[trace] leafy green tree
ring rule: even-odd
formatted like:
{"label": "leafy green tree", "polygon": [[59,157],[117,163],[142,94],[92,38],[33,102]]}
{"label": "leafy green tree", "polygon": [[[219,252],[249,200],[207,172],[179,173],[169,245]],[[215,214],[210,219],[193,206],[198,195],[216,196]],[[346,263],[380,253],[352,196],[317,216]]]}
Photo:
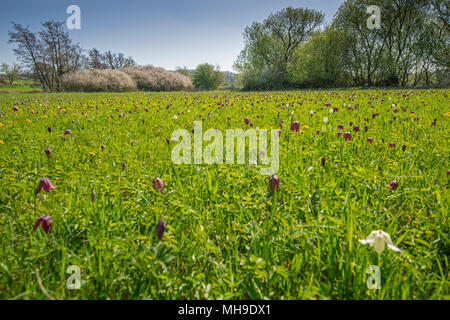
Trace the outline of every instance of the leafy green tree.
{"label": "leafy green tree", "polygon": [[4,73],[10,86],[12,87],[14,86],[14,82],[20,79],[20,75],[21,69],[19,65],[17,64],[7,65],[9,64],[3,63],[1,66],[0,70]]}
{"label": "leafy green tree", "polygon": [[[244,32],[245,47],[238,58],[234,65],[235,69],[244,73],[240,80],[248,84],[264,83],[268,80],[272,79],[278,81],[278,83],[273,83],[272,87],[274,88],[287,85],[287,67],[292,61],[295,50],[302,43],[310,38],[323,22],[324,16],[322,12],[311,9],[296,8],[288,7],[270,16],[262,22],[255,22],[246,28]],[[257,79],[260,75],[261,79]]]}
{"label": "leafy green tree", "polygon": [[220,71],[218,67],[214,68],[214,66],[206,63],[198,66],[195,71],[193,77],[193,83],[195,88],[209,90],[217,89],[225,80],[224,74]]}
{"label": "leafy green tree", "polygon": [[290,81],[294,87],[325,87],[346,86],[348,83],[348,76],[345,72],[343,63],[346,45],[346,38],[344,33],[329,26],[324,32],[318,32],[309,40],[296,49],[293,58],[293,62],[288,65],[288,70]]}

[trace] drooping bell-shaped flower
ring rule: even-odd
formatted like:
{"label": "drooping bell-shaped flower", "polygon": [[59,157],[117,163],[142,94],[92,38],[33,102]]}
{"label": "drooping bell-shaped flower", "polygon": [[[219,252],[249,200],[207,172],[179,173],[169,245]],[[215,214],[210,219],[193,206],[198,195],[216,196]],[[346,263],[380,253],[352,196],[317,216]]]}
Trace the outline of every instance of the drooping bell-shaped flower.
{"label": "drooping bell-shaped flower", "polygon": [[348,141],[352,140],[352,136],[350,132],[345,132],[344,135],[344,139],[346,140],[350,140]]}
{"label": "drooping bell-shaped flower", "polygon": [[279,187],[280,181],[278,177],[274,175],[274,176],[269,177],[269,186],[272,192],[279,189]]}
{"label": "drooping bell-shaped flower", "polygon": [[162,190],[164,186],[163,181],[159,178],[155,178],[153,181],[153,188],[158,190]]}
{"label": "drooping bell-shaped flower", "polygon": [[291,131],[296,131],[298,132],[300,127],[299,124],[299,122],[297,121],[293,121],[291,124]]}
{"label": "drooping bell-shaped flower", "polygon": [[43,190],[48,193],[52,189],[56,189],[56,187],[51,183],[50,179],[46,178],[42,178],[39,182],[36,192],[37,195],[39,193]]}
{"label": "drooping bell-shaped flower", "polygon": [[384,251],[386,244],[388,248],[389,249],[395,252],[403,252],[393,244],[389,234],[381,230],[375,230],[377,231],[372,231],[369,236],[365,239],[361,240],[358,241],[363,244],[367,244],[371,245],[378,254],[380,254]]}
{"label": "drooping bell-shaped flower", "polygon": [[35,223],[35,225],[33,229],[33,231],[36,231],[39,226],[42,225],[42,228],[47,234],[52,226],[52,217],[50,216],[44,215],[39,217],[38,217]]}
{"label": "drooping bell-shaped flower", "polygon": [[398,186],[398,182],[395,180],[394,180],[390,182],[389,185],[390,189],[395,190]]}
{"label": "drooping bell-shaped flower", "polygon": [[156,231],[158,239],[161,240],[163,239],[164,234],[167,224],[165,220],[164,219],[160,219],[156,227]]}

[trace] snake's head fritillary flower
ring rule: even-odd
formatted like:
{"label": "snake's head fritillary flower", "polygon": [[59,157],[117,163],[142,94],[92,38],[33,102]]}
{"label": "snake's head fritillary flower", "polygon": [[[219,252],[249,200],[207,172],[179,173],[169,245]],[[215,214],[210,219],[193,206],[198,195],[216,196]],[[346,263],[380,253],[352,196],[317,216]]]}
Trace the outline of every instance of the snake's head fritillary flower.
{"label": "snake's head fritillary flower", "polygon": [[393,142],[392,142],[390,143],[389,144],[389,148],[395,148],[396,146],[397,145]]}
{"label": "snake's head fritillary flower", "polygon": [[345,127],[341,124],[339,124],[338,127],[338,129],[343,130],[344,128]]}
{"label": "snake's head fritillary flower", "polygon": [[166,138],[166,143],[169,144],[170,144],[170,139],[168,138]]}
{"label": "snake's head fritillary flower", "polygon": [[386,244],[388,248],[389,249],[395,252],[403,252],[393,244],[389,234],[381,230],[376,230],[371,232],[369,236],[365,239],[361,240],[358,241],[363,244],[367,244],[371,245],[378,254],[380,254],[385,250]]}
{"label": "snake's head fritillary flower", "polygon": [[322,166],[325,166],[326,160],[326,159],[327,158],[323,157],[322,156],[321,161]]}
{"label": "snake's head fritillary flower", "polygon": [[348,141],[352,140],[352,136],[350,132],[345,132],[344,135],[344,139],[346,140],[350,140]]}
{"label": "snake's head fritillary flower", "polygon": [[370,136],[367,140],[368,143],[372,144],[373,142],[373,138],[371,137]]}
{"label": "snake's head fritillary flower", "polygon": [[45,152],[47,156],[50,156],[52,152],[52,150],[48,148],[44,150],[46,151]]}
{"label": "snake's head fritillary flower", "polygon": [[364,131],[367,132],[369,128],[366,124],[364,127]]}
{"label": "snake's head fritillary flower", "polygon": [[280,181],[278,177],[274,175],[274,176],[269,177],[269,186],[272,192],[279,189],[279,187]]}
{"label": "snake's head fritillary flower", "polygon": [[450,174],[450,169],[448,169],[446,173],[447,179]]}
{"label": "snake's head fritillary flower", "polygon": [[52,131],[52,128],[50,127],[47,128],[49,133],[53,132]]}
{"label": "snake's head fritillary flower", "polygon": [[67,135],[71,135],[71,130],[65,130],[64,134]]}
{"label": "snake's head fritillary flower", "polygon": [[36,231],[39,226],[42,225],[42,228],[47,234],[52,226],[52,217],[50,216],[44,215],[39,217],[38,217],[35,223],[35,225],[33,229],[33,231]]}
{"label": "snake's head fritillary flower", "polygon": [[13,108],[13,111],[19,111],[19,110],[15,105]]}
{"label": "snake's head fritillary flower", "polygon": [[160,219],[156,227],[156,231],[158,239],[161,240],[163,239],[164,234],[167,224],[165,220],[164,219]]}
{"label": "snake's head fritillary flower", "polygon": [[153,188],[158,190],[162,190],[164,186],[163,181],[159,178],[155,178],[153,181],[152,186],[153,184]]}
{"label": "snake's head fritillary flower", "polygon": [[359,132],[360,130],[359,126],[354,126],[353,129],[354,132]]}
{"label": "snake's head fritillary flower", "polygon": [[41,178],[43,179],[40,179],[38,186],[36,190],[36,194],[40,193],[43,190],[48,193],[52,189],[56,189],[56,187],[51,183],[50,179],[46,178]]}
{"label": "snake's head fritillary flower", "polygon": [[291,124],[291,131],[296,131],[298,132],[300,127],[299,124],[299,122],[297,121],[293,121]]}
{"label": "snake's head fritillary flower", "polygon": [[406,145],[403,145],[402,148],[403,153],[406,149]]}
{"label": "snake's head fritillary flower", "polygon": [[102,143],[101,148],[102,152],[103,152],[105,147]]}
{"label": "snake's head fritillary flower", "polygon": [[246,123],[248,125],[250,123],[250,119],[248,118],[244,118],[245,125]]}
{"label": "snake's head fritillary flower", "polygon": [[395,190],[398,186],[398,182],[395,180],[394,180],[390,182],[389,185],[390,189]]}

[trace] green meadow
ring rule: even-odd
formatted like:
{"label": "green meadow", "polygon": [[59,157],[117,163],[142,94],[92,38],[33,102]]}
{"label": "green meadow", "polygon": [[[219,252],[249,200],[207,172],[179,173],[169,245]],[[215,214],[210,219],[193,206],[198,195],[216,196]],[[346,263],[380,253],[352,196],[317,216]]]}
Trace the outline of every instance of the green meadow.
{"label": "green meadow", "polygon": [[[354,90],[331,91],[142,93],[0,94],[0,299],[399,299],[450,299],[449,258],[449,139],[450,119],[449,90]],[[262,163],[231,164],[173,164],[170,152],[180,141],[167,141],[176,129],[193,130],[195,121],[202,121],[203,132],[208,129],[279,129],[279,189],[271,190],[268,176],[261,175]],[[387,248],[380,254],[371,245],[361,243],[373,230],[384,230],[401,253]],[[69,266],[79,266],[81,283],[78,289],[68,288]],[[52,223],[48,233],[40,226],[34,231],[35,221],[42,216],[52,216]],[[379,289],[368,286],[375,275],[366,272],[371,265],[379,268]],[[39,180],[47,177],[56,188],[37,193]],[[157,237],[156,226],[161,218],[167,223],[162,240]],[[154,178],[160,178],[165,186],[160,190],[153,186]],[[299,122],[299,131],[291,131],[291,122]]]}

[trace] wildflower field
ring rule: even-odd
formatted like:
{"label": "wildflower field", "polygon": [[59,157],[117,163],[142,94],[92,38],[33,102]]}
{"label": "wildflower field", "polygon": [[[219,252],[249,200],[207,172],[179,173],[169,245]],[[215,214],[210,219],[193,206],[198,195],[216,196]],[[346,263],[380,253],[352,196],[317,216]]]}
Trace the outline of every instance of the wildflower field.
{"label": "wildflower field", "polygon": [[[340,90],[243,93],[234,92],[192,93],[56,94],[13,94],[0,96],[0,299],[449,299],[449,173],[449,90]],[[279,169],[275,176],[261,175],[261,163],[230,164],[173,164],[170,151],[180,142],[171,140],[172,131],[181,128],[192,131],[195,121],[202,121],[202,129],[279,129]],[[68,287],[71,265],[81,269],[81,284],[78,289]],[[378,289],[370,285],[377,275],[380,280]],[[367,273],[377,267],[378,275]]]}

